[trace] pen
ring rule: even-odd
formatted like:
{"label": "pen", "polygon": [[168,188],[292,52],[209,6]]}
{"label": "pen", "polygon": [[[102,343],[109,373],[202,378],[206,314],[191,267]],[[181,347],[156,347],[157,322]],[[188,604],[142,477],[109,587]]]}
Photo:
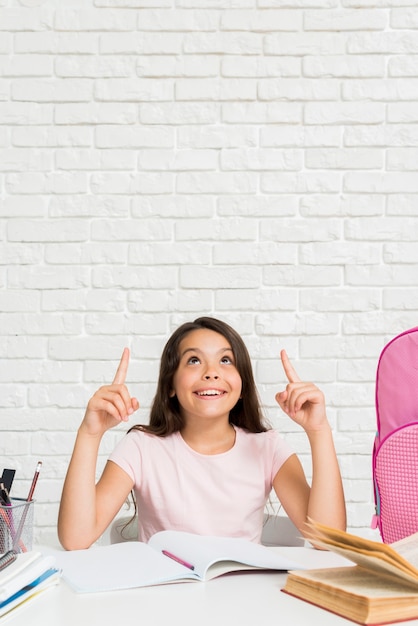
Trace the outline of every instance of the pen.
{"label": "pen", "polygon": [[[14,538],[13,545],[13,550],[17,552],[27,515],[30,503],[32,501],[34,492],[39,475],[42,464],[41,460],[37,464],[31,485],[29,491],[26,502],[20,521],[17,531]],[[27,550],[22,547],[23,551]]]}
{"label": "pen", "polygon": [[175,561],[191,570],[194,570],[194,566],[185,561],[171,553],[165,550],[162,550],[162,553],[166,556],[174,560]]}
{"label": "pen", "polygon": [[42,464],[41,460],[37,464],[33,478],[27,498],[27,501],[30,502],[33,498],[33,496],[36,485],[39,475],[39,474]]}
{"label": "pen", "polygon": [[13,515],[12,507],[12,503],[10,499],[8,491],[3,482],[0,482],[0,501],[2,505],[8,509],[6,514],[7,516],[8,524],[12,537],[13,541],[15,537],[15,529]]}

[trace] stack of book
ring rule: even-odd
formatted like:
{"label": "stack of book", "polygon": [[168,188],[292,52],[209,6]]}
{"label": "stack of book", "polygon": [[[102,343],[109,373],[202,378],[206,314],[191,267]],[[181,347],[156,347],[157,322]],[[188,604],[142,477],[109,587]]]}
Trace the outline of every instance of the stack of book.
{"label": "stack of book", "polygon": [[57,583],[60,577],[60,572],[55,566],[55,559],[51,556],[47,556],[35,551],[31,551],[15,555],[11,554],[8,563],[8,555],[1,556],[0,583],[0,617],[11,611],[19,606],[28,599],[35,597],[42,592]]}

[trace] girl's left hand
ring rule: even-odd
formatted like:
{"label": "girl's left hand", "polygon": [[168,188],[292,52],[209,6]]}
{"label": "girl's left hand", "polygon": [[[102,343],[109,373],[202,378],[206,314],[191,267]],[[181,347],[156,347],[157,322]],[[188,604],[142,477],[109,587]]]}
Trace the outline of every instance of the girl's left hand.
{"label": "girl's left hand", "polygon": [[312,383],[301,381],[297,373],[290,362],[285,350],[281,350],[281,359],[284,371],[289,382],[285,390],[277,393],[275,397],[278,403],[284,412],[307,431],[319,430],[328,424],[326,415],[324,395],[318,387]]}

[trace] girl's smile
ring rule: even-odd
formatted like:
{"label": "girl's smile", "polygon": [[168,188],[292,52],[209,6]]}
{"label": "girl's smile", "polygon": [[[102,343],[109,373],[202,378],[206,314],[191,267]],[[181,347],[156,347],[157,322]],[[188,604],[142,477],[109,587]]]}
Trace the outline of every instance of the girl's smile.
{"label": "girl's smile", "polygon": [[220,390],[212,389],[206,389],[208,390],[198,391],[194,392],[201,397],[207,397],[220,396],[224,394],[225,392]]}

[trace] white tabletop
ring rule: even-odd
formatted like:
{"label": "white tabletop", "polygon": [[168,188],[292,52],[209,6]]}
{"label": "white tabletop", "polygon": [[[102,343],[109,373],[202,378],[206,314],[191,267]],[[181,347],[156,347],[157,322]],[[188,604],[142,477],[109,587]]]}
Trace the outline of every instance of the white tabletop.
{"label": "white tabletop", "polygon": [[[183,626],[221,626],[232,623],[238,626],[253,626],[257,624],[280,624],[284,626],[311,626],[316,623],[322,626],[352,624],[347,620],[281,592],[287,576],[286,572],[265,572],[259,571],[228,574],[207,582],[178,583],[160,586],[106,593],[82,594],[74,593],[63,581],[2,619],[1,623],[10,626],[82,626],[90,622],[102,626],[128,626],[135,623],[144,626],[166,626],[171,623]],[[326,567],[340,565],[342,560],[334,554],[304,548],[292,548],[295,554],[307,555],[313,567]],[[404,622],[410,626],[418,625],[418,620]]]}

